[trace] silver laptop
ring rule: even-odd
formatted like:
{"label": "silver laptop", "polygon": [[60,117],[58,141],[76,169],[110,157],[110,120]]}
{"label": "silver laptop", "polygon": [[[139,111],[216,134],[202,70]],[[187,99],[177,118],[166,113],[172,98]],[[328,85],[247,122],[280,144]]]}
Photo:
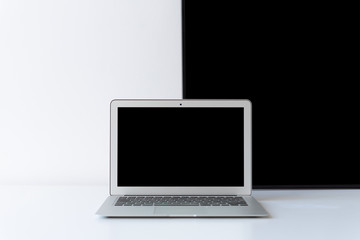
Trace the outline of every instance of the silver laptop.
{"label": "silver laptop", "polygon": [[97,212],[98,215],[109,217],[264,217],[268,215],[264,208],[251,196],[252,185],[251,154],[251,103],[247,100],[112,100],[111,105],[110,159],[110,195]]}

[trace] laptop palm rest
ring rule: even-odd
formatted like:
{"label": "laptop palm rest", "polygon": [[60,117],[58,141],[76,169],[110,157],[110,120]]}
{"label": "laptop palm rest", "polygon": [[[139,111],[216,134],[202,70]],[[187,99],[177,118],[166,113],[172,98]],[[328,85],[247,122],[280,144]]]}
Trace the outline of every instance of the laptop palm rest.
{"label": "laptop palm rest", "polygon": [[198,207],[180,206],[176,207],[172,206],[168,207],[164,206],[165,207],[155,207],[155,215],[168,216],[191,216],[206,215],[207,213],[207,209],[205,208]]}

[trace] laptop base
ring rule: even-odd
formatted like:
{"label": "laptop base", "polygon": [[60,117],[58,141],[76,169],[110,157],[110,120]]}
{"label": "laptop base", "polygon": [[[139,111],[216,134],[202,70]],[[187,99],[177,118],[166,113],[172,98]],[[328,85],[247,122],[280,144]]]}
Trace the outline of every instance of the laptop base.
{"label": "laptop base", "polygon": [[265,210],[252,196],[242,196],[247,202],[248,206],[114,206],[120,196],[109,196],[97,212],[96,214],[105,217],[266,217],[270,215]]}

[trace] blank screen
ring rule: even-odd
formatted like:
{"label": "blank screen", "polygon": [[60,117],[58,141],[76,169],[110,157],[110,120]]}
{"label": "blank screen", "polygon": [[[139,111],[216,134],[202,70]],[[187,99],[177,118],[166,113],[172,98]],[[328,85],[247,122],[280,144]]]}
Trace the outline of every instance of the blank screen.
{"label": "blank screen", "polygon": [[244,113],[243,108],[127,108],[118,108],[118,186],[240,186],[244,186]]}

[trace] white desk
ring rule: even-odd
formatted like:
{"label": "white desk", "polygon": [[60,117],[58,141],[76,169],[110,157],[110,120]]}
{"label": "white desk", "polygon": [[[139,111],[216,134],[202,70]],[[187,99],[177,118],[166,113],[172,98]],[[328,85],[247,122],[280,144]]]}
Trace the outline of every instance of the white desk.
{"label": "white desk", "polygon": [[215,219],[201,219],[197,218],[179,219],[126,219],[102,218],[94,214],[107,195],[107,186],[0,186],[0,240],[17,239],[34,239],[38,240],[73,239],[99,240],[112,239],[154,239],[158,240],[195,239],[221,239],[225,240],[240,239],[308,240],[315,239],[331,240],[333,239],[360,240],[360,190],[262,190],[254,191],[254,195],[271,214],[271,218]]}

